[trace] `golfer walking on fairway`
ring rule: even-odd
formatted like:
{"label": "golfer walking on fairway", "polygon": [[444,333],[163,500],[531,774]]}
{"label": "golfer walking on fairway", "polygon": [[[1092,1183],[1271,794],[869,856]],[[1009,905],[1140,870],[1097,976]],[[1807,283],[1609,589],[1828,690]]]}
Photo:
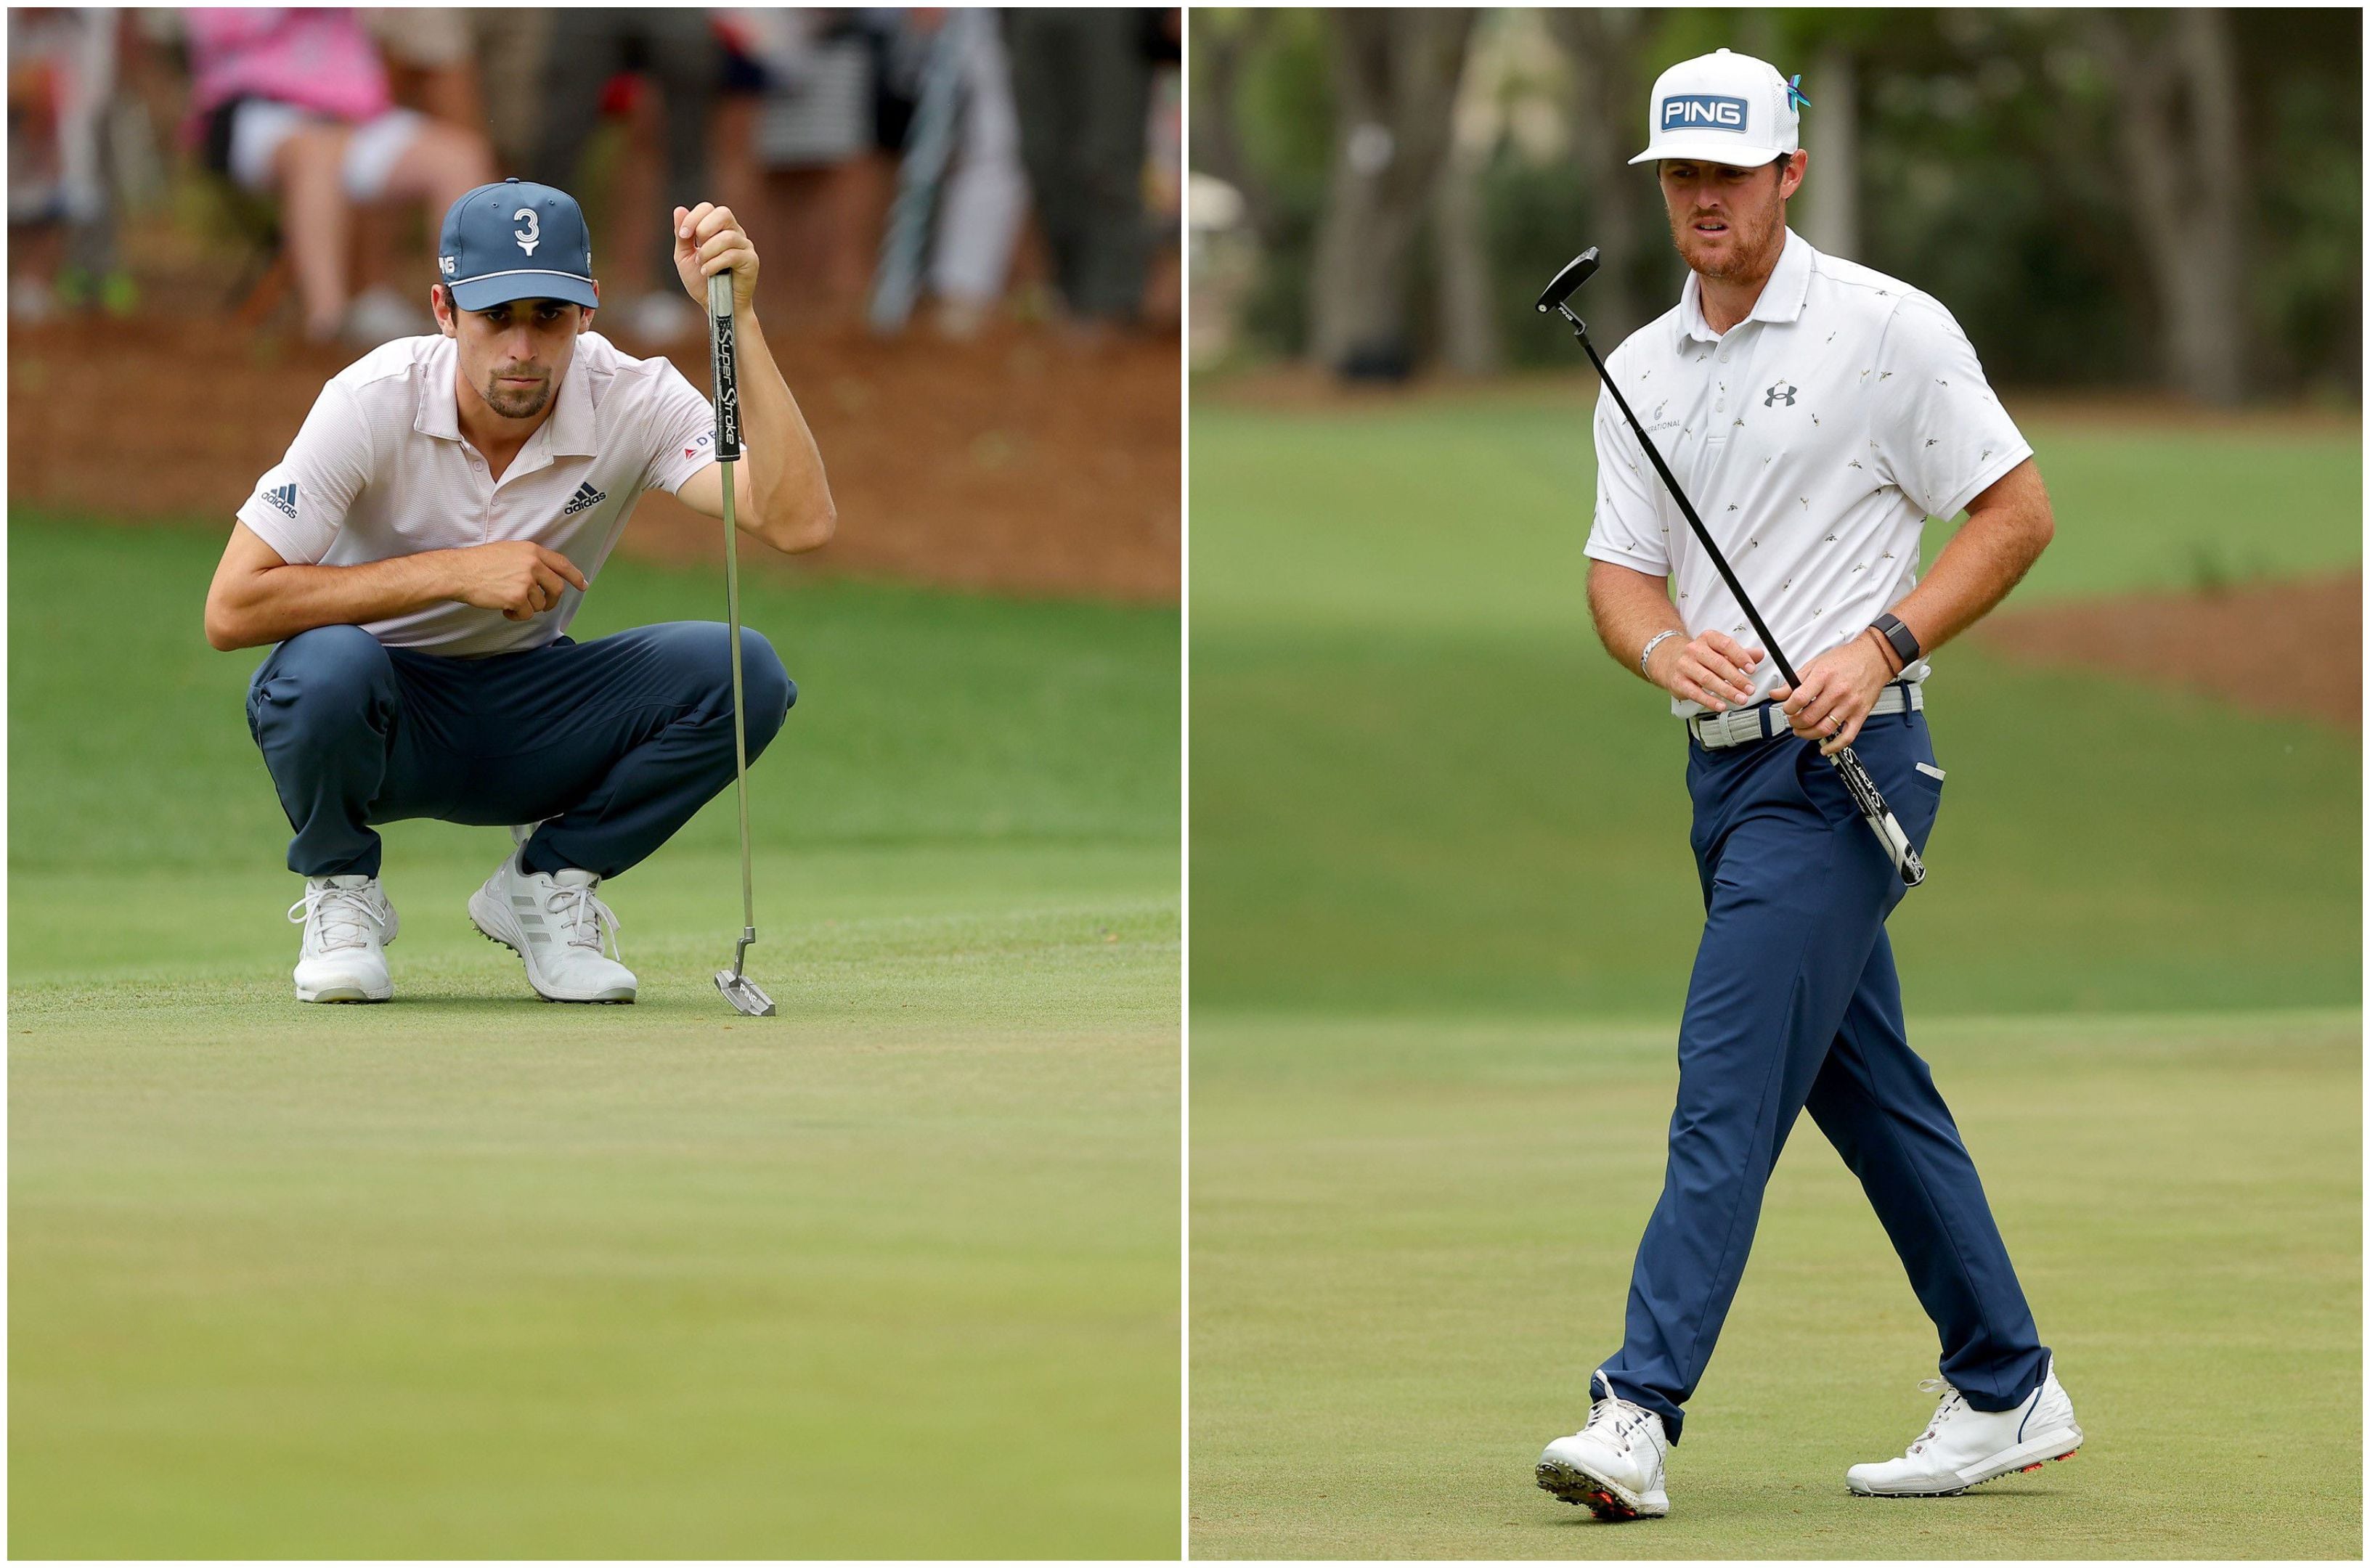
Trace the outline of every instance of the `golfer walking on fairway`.
{"label": "golfer walking on fairway", "polygon": [[[725,515],[710,402],[664,360],[634,360],[589,329],[599,300],[583,213],[566,192],[512,179],[470,190],[445,215],[431,299],[440,334],[388,342],[328,381],[292,446],[243,507],[205,603],[208,641],[224,650],[277,643],[250,682],[247,715],[294,833],[286,864],[307,883],[290,918],[305,928],[293,981],[299,1001],[385,1001],[394,994],[384,951],[399,929],[381,877],[380,824],[415,817],[512,828],[513,847],[467,906],[477,930],[519,953],[531,988],[549,1001],[632,1002],[637,977],[614,957],[616,919],[597,890],[652,853],[736,776],[730,643],[722,623],[650,625],[580,645],[564,634],[644,490],[662,487],[707,516]],[[675,262],[685,288],[705,308],[708,276],[730,269],[735,295],[747,470],[738,525],[782,551],[811,550],[831,538],[835,516],[819,453],[752,312],[760,261],[731,212],[705,202],[675,212]],[[748,753],[762,752],[795,702],[795,688],[765,638],[742,632]]]}
{"label": "golfer walking on fairway", "polygon": [[[1593,1375],[1585,1429],[1549,1444],[1536,1467],[1540,1485],[1608,1520],[1667,1515],[1664,1467],[1741,1279],[1769,1173],[1804,1107],[1860,1180],[1940,1337],[1939,1408],[1903,1457],[1850,1467],[1848,1488],[1865,1495],[1940,1496],[2075,1452],[2082,1441],[1966,1150],[1925,1063],[1910,1049],[1885,920],[1906,888],[1826,755],[1851,746],[1921,852],[1944,784],[1923,714],[1928,656],[1998,603],[2052,538],[2051,509],[2029,447],[1988,388],[1972,347],[1946,309],[1916,288],[1817,251],[1785,227],[1785,206],[1807,174],[1798,138],[1801,90],[1764,62],[1723,51],[1674,66],[1654,86],[1648,147],[1688,278],[1677,307],[1626,339],[1607,367],[1801,678],[1790,690],[1606,393],[1594,420],[1598,486],[1588,582],[1593,623],[1612,657],[1669,693],[1687,729],[1694,848],[1707,914],[1678,1037],[1680,1077],[1664,1186],[1636,1255],[1622,1345]],[[1923,581],[1916,575],[1925,518],[1970,515]],[[1827,1351],[1849,1354],[1848,1324]]]}

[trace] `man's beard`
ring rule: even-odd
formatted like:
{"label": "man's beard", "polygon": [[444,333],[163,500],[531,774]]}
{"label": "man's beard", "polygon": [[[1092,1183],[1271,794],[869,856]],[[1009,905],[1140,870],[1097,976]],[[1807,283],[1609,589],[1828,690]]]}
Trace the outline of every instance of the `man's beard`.
{"label": "man's beard", "polygon": [[1691,227],[1700,215],[1693,213],[1671,220],[1674,245],[1692,271],[1718,281],[1747,280],[1765,275],[1774,268],[1776,255],[1782,247],[1784,230],[1782,211],[1764,229],[1750,232],[1732,212],[1722,219],[1728,225],[1728,233],[1716,260],[1700,259],[1708,249]]}
{"label": "man's beard", "polygon": [[482,393],[483,399],[493,411],[507,418],[530,418],[541,413],[553,395],[548,377],[531,389],[510,389],[503,387],[497,376],[490,376]]}

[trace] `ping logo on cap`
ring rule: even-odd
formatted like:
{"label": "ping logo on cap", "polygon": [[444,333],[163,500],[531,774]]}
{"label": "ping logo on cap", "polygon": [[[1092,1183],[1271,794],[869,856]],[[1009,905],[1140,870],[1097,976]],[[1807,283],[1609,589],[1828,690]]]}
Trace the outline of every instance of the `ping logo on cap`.
{"label": "ping logo on cap", "polygon": [[1662,130],[1695,128],[1743,132],[1746,130],[1747,104],[1743,98],[1713,95],[1693,94],[1671,96],[1662,101],[1660,126]]}

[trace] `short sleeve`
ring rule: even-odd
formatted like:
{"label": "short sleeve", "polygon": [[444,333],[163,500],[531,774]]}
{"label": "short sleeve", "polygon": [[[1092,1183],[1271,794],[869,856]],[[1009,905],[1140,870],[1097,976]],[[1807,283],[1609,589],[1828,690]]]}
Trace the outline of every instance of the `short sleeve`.
{"label": "short sleeve", "polygon": [[327,383],[282,460],[266,473],[236,516],[289,564],[316,565],[328,553],[349,511],[368,481],[373,455],[371,434],[365,414],[353,391],[339,381]]}
{"label": "short sleeve", "polygon": [[1596,496],[1593,523],[1584,552],[1589,557],[1655,576],[1669,576],[1671,562],[1659,490],[1648,460],[1609,390],[1601,390],[1593,421],[1596,464]]}
{"label": "short sleeve", "polygon": [[665,362],[656,377],[651,424],[660,442],[645,476],[644,489],[662,488],[673,495],[685,482],[714,461],[715,410],[708,397],[697,389],[670,362]]}
{"label": "short sleeve", "polygon": [[1874,418],[1879,450],[1894,484],[1930,517],[1946,521],[2032,453],[2031,448],[1989,387],[1972,345],[1949,311],[1927,296],[1913,295],[1904,301],[1889,324],[1877,359],[1883,395]]}

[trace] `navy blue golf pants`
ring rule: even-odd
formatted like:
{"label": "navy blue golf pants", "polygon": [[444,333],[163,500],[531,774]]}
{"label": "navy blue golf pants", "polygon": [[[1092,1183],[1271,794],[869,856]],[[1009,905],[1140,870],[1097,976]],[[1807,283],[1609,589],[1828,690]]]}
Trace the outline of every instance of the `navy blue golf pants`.
{"label": "navy blue golf pants", "polygon": [[[1834,770],[1809,741],[1788,735],[1717,750],[1689,741],[1692,839],[1708,913],[1680,1029],[1678,1099],[1670,1127],[1665,1185],[1636,1254],[1623,1348],[1604,1368],[1616,1393],[1661,1414],[1674,1442],[1730,1309],[1754,1235],[1766,1185],[1798,1114],[1805,1108],[1860,1181],[1940,1338],[1940,1370],[1976,1410],[2012,1410],[2043,1380],[2048,1359],[1969,1154],[1924,1061],[1909,1047],[1885,919],[1906,890]],[[1921,854],[1937,816],[1941,788],[1924,715],[1910,712],[1868,719],[1854,748]],[[1847,1353],[1850,1324],[1836,1323],[1834,1353]]]}
{"label": "navy blue golf pants", "polygon": [[[382,846],[373,825],[422,818],[481,826],[542,822],[523,854],[530,873],[573,867],[614,877],[650,855],[736,776],[728,634],[722,623],[685,622],[645,626],[580,645],[566,637],[534,651],[466,659],[385,647],[360,626],[332,625],[305,632],[277,646],[249,682],[247,717],[293,831],[287,867],[305,876],[379,874]],[[766,639],[744,626],[742,635],[747,748],[753,761],[776,735],[797,692]]]}

